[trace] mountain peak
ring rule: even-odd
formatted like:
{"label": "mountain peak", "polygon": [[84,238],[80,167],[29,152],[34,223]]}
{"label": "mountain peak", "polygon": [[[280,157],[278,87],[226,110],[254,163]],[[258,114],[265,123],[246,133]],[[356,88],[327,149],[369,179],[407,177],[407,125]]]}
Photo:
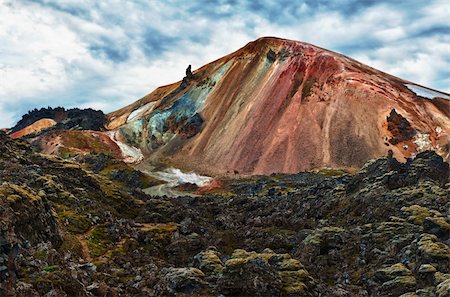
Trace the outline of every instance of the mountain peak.
{"label": "mountain peak", "polygon": [[[450,106],[445,94],[436,91],[429,99],[413,91],[409,82],[377,70],[340,54],[303,42],[271,37],[262,37],[249,43],[237,51],[193,71],[196,79],[160,88],[133,104],[110,115],[110,128],[117,129],[124,142],[138,144],[145,154],[162,156],[177,166],[213,174],[236,171],[251,174],[266,174],[274,172],[294,172],[326,167],[337,167],[352,170],[361,166],[369,159],[386,155],[390,149],[398,159],[408,158],[426,149],[434,149],[448,160],[449,156],[448,142],[450,138],[450,120],[446,112]],[[390,117],[393,109],[401,120],[397,121]],[[408,122],[408,133],[404,133],[401,124]],[[402,141],[390,141],[394,138]]]}

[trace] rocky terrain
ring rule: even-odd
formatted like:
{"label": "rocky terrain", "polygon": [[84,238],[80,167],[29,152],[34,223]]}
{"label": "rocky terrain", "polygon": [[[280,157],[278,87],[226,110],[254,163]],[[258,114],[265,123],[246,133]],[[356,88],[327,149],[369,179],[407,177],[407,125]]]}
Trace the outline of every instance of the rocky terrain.
{"label": "rocky terrain", "polygon": [[220,186],[199,197],[150,197],[140,190],[160,182],[132,169],[123,162],[103,154],[81,155],[70,160],[38,153],[24,140],[14,140],[0,132],[0,207],[2,218],[0,225],[0,296],[411,296],[450,296],[450,200],[449,165],[435,152],[425,151],[404,163],[399,163],[392,155],[367,162],[355,175],[330,169],[307,173],[244,177],[230,176],[216,181]]}

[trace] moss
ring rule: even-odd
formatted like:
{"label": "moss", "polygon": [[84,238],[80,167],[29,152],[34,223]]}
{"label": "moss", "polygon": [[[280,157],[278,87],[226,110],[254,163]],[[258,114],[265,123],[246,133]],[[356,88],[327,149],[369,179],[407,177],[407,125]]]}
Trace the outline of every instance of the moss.
{"label": "moss", "polygon": [[418,248],[420,252],[427,256],[431,258],[440,259],[445,259],[450,260],[450,249],[445,243],[439,242],[436,236],[435,235],[427,234],[423,234],[420,239],[418,243]]}
{"label": "moss", "polygon": [[34,253],[34,257],[38,259],[43,261],[47,260],[48,254],[48,250],[46,249],[41,249]]}
{"label": "moss", "polygon": [[177,225],[173,224],[168,224],[156,223],[154,224],[145,224],[140,228],[142,232],[151,234],[157,239],[166,239],[171,238],[173,233],[178,229]]}
{"label": "moss", "polygon": [[24,186],[21,186],[9,183],[5,183],[0,186],[0,196],[6,197],[8,198],[6,198],[9,203],[13,204],[23,199],[26,199],[33,202],[37,201],[41,201],[41,197],[32,191],[28,187]]}
{"label": "moss", "polygon": [[279,269],[283,271],[292,271],[299,270],[304,268],[303,266],[298,260],[294,259],[287,259],[283,261],[282,261],[279,266]]}
{"label": "moss", "polygon": [[282,285],[282,291],[283,295],[294,295],[303,294],[314,281],[313,279],[298,260],[294,259],[288,254],[277,254],[273,251],[269,249],[265,249],[260,253],[250,252],[240,249],[236,249],[231,256],[231,258],[225,262],[226,270],[231,268],[236,269],[255,259],[260,259],[266,262],[277,272],[281,279]]}
{"label": "moss", "polygon": [[59,270],[59,265],[50,265],[52,266],[48,266],[44,268],[44,271],[48,272],[52,273],[50,272],[54,272],[58,270]]}
{"label": "moss", "polygon": [[319,175],[328,176],[332,176],[330,177],[337,176],[341,176],[347,174],[347,172],[343,170],[339,169],[325,168],[321,169],[317,172]]}
{"label": "moss", "polygon": [[21,200],[21,197],[19,195],[13,194],[14,195],[9,195],[7,198],[8,203],[13,204],[16,202]]}
{"label": "moss", "polygon": [[399,276],[394,278],[393,280],[383,283],[383,287],[387,289],[395,287],[415,287],[416,283],[414,276],[409,275],[407,276]]}
{"label": "moss", "polygon": [[72,234],[65,234],[63,237],[63,242],[59,249],[61,251],[67,253],[67,252],[73,255],[77,258],[83,257],[82,256],[82,247],[80,242],[76,236]]}
{"label": "moss", "polygon": [[436,290],[437,296],[441,297],[442,296],[449,296],[450,288],[450,279],[448,279],[444,281],[437,285]]}
{"label": "moss", "polygon": [[425,218],[434,216],[432,211],[431,211],[427,208],[417,205],[413,205],[408,207],[403,207],[402,206],[401,211],[406,214],[409,214],[408,221],[418,225],[422,225],[425,219]]}
{"label": "moss", "polygon": [[322,227],[324,228],[317,229],[315,230],[303,240],[303,244],[310,245],[320,245],[325,236],[337,234],[345,232],[345,229],[343,229],[339,227]]}
{"label": "moss", "polygon": [[103,226],[97,226],[91,231],[87,237],[88,242],[87,242],[89,250],[90,255],[94,257],[98,257],[104,254],[105,254],[108,249],[108,247],[112,242],[109,236],[105,227]]}
{"label": "moss", "polygon": [[397,263],[389,267],[378,270],[375,274],[376,277],[380,279],[387,280],[391,280],[399,276],[405,276],[412,275],[412,272],[405,266],[401,263]]}
{"label": "moss", "polygon": [[84,233],[90,228],[91,224],[90,220],[84,215],[80,214],[75,211],[71,210],[66,210],[59,213],[57,211],[57,217],[60,222],[71,232],[78,233]]}
{"label": "moss", "polygon": [[313,280],[309,275],[307,271],[302,269],[295,271],[280,271],[279,274],[281,278],[282,282],[282,292],[287,295],[300,294],[304,292],[307,288],[306,282],[312,282]]}

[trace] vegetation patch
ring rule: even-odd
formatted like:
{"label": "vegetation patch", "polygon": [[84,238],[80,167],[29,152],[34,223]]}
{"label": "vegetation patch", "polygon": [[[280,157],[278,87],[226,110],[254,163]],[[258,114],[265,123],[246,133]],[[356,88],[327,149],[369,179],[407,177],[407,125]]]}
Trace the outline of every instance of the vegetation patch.
{"label": "vegetation patch", "polygon": [[91,221],[84,215],[80,214],[75,211],[71,210],[67,210],[63,211],[57,215],[59,221],[66,227],[68,231],[75,233],[83,233],[87,231],[90,227],[91,225]]}
{"label": "vegetation patch", "polygon": [[96,257],[98,257],[104,254],[108,251],[108,248],[112,241],[110,237],[107,232],[106,228],[103,226],[97,226],[91,231],[87,237],[89,251],[91,256]]}

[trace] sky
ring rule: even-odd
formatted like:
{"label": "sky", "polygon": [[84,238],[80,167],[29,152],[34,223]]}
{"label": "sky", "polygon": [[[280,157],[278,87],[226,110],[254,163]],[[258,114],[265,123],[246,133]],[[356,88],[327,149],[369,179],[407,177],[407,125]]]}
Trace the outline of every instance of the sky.
{"label": "sky", "polygon": [[378,69],[411,81],[443,91],[450,92],[450,0],[333,0],[305,0],[301,1],[273,0],[163,0],[130,1],[74,0],[0,0],[0,127],[11,127],[29,109],[51,106],[92,108],[110,112],[133,102],[159,86],[175,82],[184,76],[187,65],[191,64],[194,69],[234,51],[251,41],[263,36],[274,36],[303,41],[344,54]]}

